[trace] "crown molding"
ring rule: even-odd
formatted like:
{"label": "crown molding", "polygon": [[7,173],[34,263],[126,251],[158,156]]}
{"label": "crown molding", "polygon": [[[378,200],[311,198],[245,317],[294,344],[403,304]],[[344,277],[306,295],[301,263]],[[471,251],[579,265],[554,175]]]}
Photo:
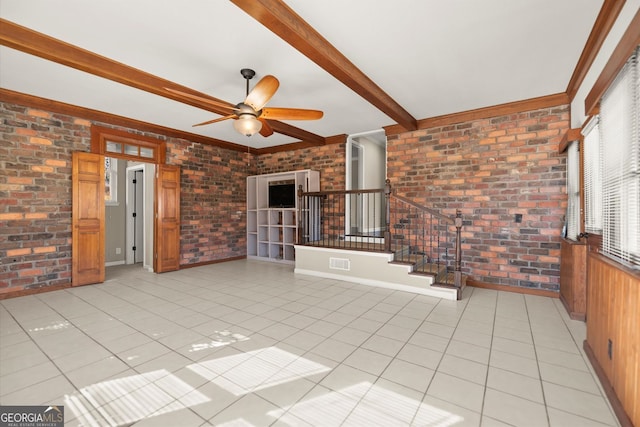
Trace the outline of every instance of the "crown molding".
{"label": "crown molding", "polygon": [[614,80],[633,52],[640,44],[640,8],[636,13],[602,71],[585,99],[585,111],[587,115],[593,115],[598,107],[601,98]]}
{"label": "crown molding", "polygon": [[[518,101],[449,114],[423,119],[418,121],[418,129],[426,129],[444,126],[476,120],[507,115],[521,112],[553,107],[561,105],[569,104],[569,98],[566,92]],[[406,132],[408,131],[400,125],[391,125],[384,128],[386,135],[394,135]]]}
{"label": "crown molding", "polygon": [[99,111],[17,92],[0,88],[0,101],[70,116],[110,125],[119,126],[141,131],[148,132],[170,137],[178,138],[240,152],[247,152],[254,153],[255,149],[245,146],[218,139],[203,136],[170,128]]}
{"label": "crown molding", "polygon": [[605,0],[597,17],[591,32],[589,36],[567,87],[566,92],[572,102],[577,93],[596,57],[599,52],[601,47],[614,24],[625,3],[625,0]]}

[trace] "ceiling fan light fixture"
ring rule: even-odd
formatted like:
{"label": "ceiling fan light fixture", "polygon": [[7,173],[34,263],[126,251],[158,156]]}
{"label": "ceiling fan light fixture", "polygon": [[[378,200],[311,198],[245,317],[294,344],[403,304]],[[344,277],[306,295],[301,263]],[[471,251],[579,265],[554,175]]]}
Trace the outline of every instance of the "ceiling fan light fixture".
{"label": "ceiling fan light fixture", "polygon": [[246,114],[241,114],[238,119],[234,121],[233,125],[236,130],[240,133],[248,137],[252,136],[260,131],[262,127],[262,123],[253,115],[248,113]]}

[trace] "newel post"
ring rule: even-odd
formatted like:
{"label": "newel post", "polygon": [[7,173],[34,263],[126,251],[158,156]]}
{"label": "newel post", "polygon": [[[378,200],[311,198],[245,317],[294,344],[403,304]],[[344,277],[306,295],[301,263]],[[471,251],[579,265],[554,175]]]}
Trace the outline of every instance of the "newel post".
{"label": "newel post", "polygon": [[303,225],[304,224],[303,217],[304,208],[303,186],[299,184],[297,192],[298,200],[297,221],[298,225],[297,230],[297,237],[296,235],[297,240],[296,244],[301,245],[299,244],[304,244],[303,239],[304,234]]}
{"label": "newel post", "polygon": [[456,230],[456,241],[455,245],[456,247],[454,279],[455,285],[459,290],[461,287],[462,278],[461,271],[461,260],[462,256],[461,245],[461,229],[463,224],[462,213],[460,210],[456,210],[455,224]]}
{"label": "newel post", "polygon": [[391,252],[391,244],[390,221],[390,199],[391,189],[390,180],[386,178],[385,183],[384,191],[385,195],[385,222],[384,243],[386,252]]}

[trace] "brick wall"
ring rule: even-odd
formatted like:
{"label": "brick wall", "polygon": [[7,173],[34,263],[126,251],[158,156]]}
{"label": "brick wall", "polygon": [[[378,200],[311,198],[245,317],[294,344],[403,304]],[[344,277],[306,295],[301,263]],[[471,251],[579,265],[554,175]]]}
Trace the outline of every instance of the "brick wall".
{"label": "brick wall", "polygon": [[255,170],[250,161],[248,154],[186,141],[170,141],[167,148],[167,162],[181,166],[181,265],[191,264],[242,256],[246,255],[246,234],[244,225],[246,220],[246,177]]}
{"label": "brick wall", "polygon": [[331,144],[323,146],[281,152],[270,154],[265,154],[257,157],[257,174],[264,174],[308,169],[315,170],[320,172],[320,187],[322,191],[341,190],[345,190],[345,143]]}
{"label": "brick wall", "polygon": [[0,170],[0,292],[10,287],[16,289],[66,284],[71,280],[71,151],[88,151],[90,140],[90,123],[70,117],[57,115],[13,105],[4,104],[0,109]]}
{"label": "brick wall", "polygon": [[[569,107],[552,108],[388,136],[388,176],[397,192],[449,214],[460,208],[471,225],[464,228],[464,271],[476,280],[489,283],[558,290],[559,264],[559,236],[566,207],[565,182],[565,157],[558,154],[558,144],[568,125]],[[89,151],[91,122],[8,104],[0,104],[0,230],[0,291],[69,283],[71,267],[71,151]],[[246,175],[306,169],[320,170],[322,190],[339,190],[345,187],[345,144],[337,144],[255,156],[181,140],[144,134],[167,140],[167,163],[180,165],[182,193],[181,265],[194,264],[242,256],[246,253],[244,222]],[[514,214],[522,214],[522,223],[514,222]]]}
{"label": "brick wall", "polygon": [[[388,136],[388,177],[397,192],[451,216],[460,208],[466,221],[471,223],[463,228],[463,271],[475,280],[487,283],[555,290],[559,289],[560,235],[566,208],[565,179],[565,156],[558,154],[559,143],[569,125],[569,106],[556,107]],[[515,214],[522,214],[522,223],[515,223]]]}
{"label": "brick wall", "polygon": [[[71,117],[4,103],[0,107],[0,293],[22,289],[69,284],[71,279],[71,152],[76,151],[90,151],[90,122]],[[181,212],[183,220],[181,228],[181,264],[201,263],[246,255],[245,228],[237,225],[245,223],[245,178],[248,172],[255,175],[255,165],[251,166],[247,163],[247,154],[150,134],[143,134],[149,137],[167,140],[167,163],[181,165]],[[141,133],[124,128],[131,133]]]}

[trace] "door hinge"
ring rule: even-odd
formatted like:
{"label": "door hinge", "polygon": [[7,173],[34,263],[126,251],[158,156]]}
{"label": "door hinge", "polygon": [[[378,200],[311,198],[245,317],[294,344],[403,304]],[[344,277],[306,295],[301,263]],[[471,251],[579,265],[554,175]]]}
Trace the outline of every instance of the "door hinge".
{"label": "door hinge", "polygon": [[132,216],[135,218],[137,215],[135,212],[131,214],[133,215]]}
{"label": "door hinge", "polygon": [[136,178],[135,180],[134,178],[132,181],[133,184],[136,184],[137,182]]}
{"label": "door hinge", "polygon": [[132,249],[134,251],[136,251],[136,246],[133,246]]}

